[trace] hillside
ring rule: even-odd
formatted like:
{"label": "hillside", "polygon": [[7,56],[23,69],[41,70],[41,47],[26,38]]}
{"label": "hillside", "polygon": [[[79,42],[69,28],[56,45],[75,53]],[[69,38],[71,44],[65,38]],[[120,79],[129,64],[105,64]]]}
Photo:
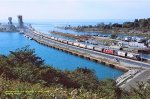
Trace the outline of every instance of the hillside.
{"label": "hillside", "polygon": [[[2,99],[5,98],[27,98],[36,99],[40,98],[49,99],[121,99],[119,98],[125,99],[129,98],[142,99],[149,99],[146,97],[150,97],[150,92],[149,87],[145,88],[142,85],[140,90],[134,89],[129,93],[121,90],[115,86],[115,81],[111,80],[112,79],[106,80],[100,80],[98,79],[93,71],[86,68],[77,68],[76,70],[72,71],[64,71],[58,70],[50,66],[46,65],[42,59],[36,55],[34,50],[27,47],[23,47],[25,48],[18,49],[15,51],[10,51],[10,54],[7,56],[1,55],[0,58],[0,69],[1,67],[0,74],[0,96]],[[142,98],[145,97],[147,98]]]}

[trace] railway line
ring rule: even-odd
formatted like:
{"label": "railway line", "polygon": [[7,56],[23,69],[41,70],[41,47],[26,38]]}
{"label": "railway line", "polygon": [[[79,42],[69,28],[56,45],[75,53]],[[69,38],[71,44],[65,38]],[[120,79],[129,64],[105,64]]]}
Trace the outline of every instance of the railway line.
{"label": "railway line", "polygon": [[59,40],[53,37],[49,37],[48,35],[43,34],[36,31],[37,32],[30,30],[29,30],[24,33],[24,34],[37,41],[42,41],[42,42],[46,44],[44,45],[51,45],[58,46],[69,49],[70,50],[74,50],[79,52],[86,53],[93,57],[98,58],[104,58],[108,60],[113,61],[117,60],[117,62],[121,65],[128,67],[135,67],[146,68],[150,68],[150,64],[143,62],[139,61],[126,58],[118,56],[113,55],[100,52],[92,50],[93,49],[89,49],[82,47],[77,46],[74,44],[72,44],[68,42],[68,43],[64,41],[62,42]]}

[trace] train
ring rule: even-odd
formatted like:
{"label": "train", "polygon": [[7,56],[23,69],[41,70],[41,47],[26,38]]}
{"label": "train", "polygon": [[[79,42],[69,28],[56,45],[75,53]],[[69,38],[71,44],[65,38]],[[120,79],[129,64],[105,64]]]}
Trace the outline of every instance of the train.
{"label": "train", "polygon": [[[112,49],[104,46],[100,46],[88,45],[83,43],[75,42],[67,40],[64,39],[51,36],[47,36],[40,34],[38,34],[40,37],[53,40],[66,44],[82,48],[95,51],[98,52],[99,52],[103,53],[117,56],[131,59],[141,61],[142,60],[140,54],[130,53],[132,52],[127,52],[120,50]],[[145,61],[144,59],[143,61]]]}
{"label": "train", "polygon": [[71,45],[82,48],[95,51],[100,52],[107,54],[118,56],[131,59],[135,60],[139,60],[140,62],[141,59],[139,54],[131,53],[132,52],[127,52],[119,50],[111,49],[107,47],[102,46],[104,47],[99,46],[89,45],[77,42],[70,41],[58,38],[56,38],[54,39],[53,37],[51,38],[60,42]]}

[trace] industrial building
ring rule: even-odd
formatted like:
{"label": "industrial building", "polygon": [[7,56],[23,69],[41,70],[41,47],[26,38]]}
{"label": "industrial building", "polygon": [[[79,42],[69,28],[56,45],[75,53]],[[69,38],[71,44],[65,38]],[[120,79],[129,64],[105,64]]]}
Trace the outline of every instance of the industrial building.
{"label": "industrial building", "polygon": [[0,32],[14,32],[24,28],[24,26],[23,19],[21,15],[19,15],[18,18],[18,24],[19,25],[15,26],[12,21],[12,17],[8,17],[8,23],[6,24],[0,24]]}
{"label": "industrial building", "polygon": [[18,28],[23,28],[24,26],[23,19],[21,15],[18,15]]}

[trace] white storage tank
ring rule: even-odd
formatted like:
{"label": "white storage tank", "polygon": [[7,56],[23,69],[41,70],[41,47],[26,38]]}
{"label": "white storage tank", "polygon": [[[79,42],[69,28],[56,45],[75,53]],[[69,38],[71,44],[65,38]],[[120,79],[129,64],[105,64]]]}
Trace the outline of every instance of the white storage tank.
{"label": "white storage tank", "polygon": [[145,43],[132,42],[129,42],[129,46],[134,47],[138,47],[143,48],[147,47],[143,44]]}

